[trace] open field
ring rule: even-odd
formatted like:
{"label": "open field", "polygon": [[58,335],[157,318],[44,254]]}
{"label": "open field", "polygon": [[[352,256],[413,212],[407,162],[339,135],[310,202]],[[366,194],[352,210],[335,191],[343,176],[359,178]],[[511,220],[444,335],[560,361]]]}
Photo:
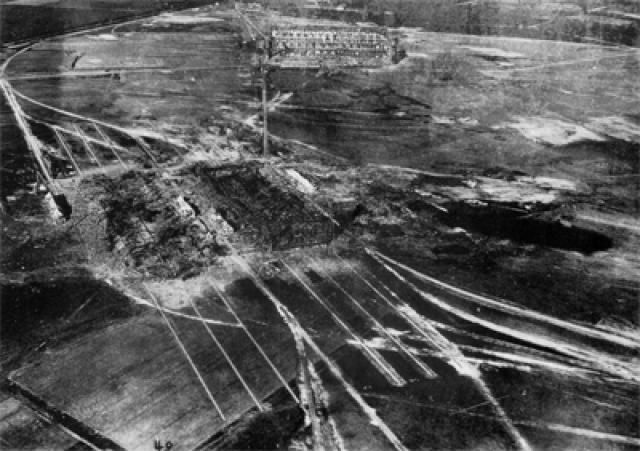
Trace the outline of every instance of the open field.
{"label": "open field", "polygon": [[1,28],[0,41],[6,44],[44,37],[53,36],[93,26],[112,23],[152,14],[167,9],[179,9],[197,6],[207,3],[201,0],[172,0],[165,2],[160,2],[153,0],[138,1],[134,4],[124,0],[93,0],[89,1],[67,0],[18,0],[4,0],[0,5],[0,20]]}

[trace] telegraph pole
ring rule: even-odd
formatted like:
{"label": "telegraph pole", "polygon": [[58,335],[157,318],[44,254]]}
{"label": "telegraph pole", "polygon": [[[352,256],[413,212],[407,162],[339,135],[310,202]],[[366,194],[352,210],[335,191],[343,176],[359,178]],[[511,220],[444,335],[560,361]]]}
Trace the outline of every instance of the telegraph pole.
{"label": "telegraph pole", "polygon": [[262,39],[262,56],[260,60],[260,67],[262,82],[262,94],[263,116],[263,155],[268,155],[269,153],[268,115],[268,62],[272,55],[272,44],[271,33],[270,33]]}
{"label": "telegraph pole", "polygon": [[[264,60],[261,65],[262,79],[262,93],[263,115],[263,155],[268,155],[269,153],[268,121],[268,110],[267,87],[267,66]],[[267,59],[266,53],[263,57],[265,61]]]}
{"label": "telegraph pole", "polygon": [[[271,49],[271,32],[266,36],[264,36],[264,43],[262,63],[261,65],[262,69],[262,92],[263,114],[263,155],[267,156],[269,153],[268,118],[268,98],[267,94],[268,82],[268,73],[267,64],[270,57]],[[265,16],[266,16],[268,8],[268,0],[263,0],[263,8]]]}

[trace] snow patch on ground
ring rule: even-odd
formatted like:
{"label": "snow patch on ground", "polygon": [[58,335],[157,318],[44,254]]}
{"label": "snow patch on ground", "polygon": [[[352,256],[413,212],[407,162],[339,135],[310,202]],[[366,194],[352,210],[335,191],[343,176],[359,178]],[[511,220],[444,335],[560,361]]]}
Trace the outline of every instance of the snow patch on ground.
{"label": "snow patch on ground", "polygon": [[522,176],[517,178],[517,180],[523,182],[528,183],[532,183],[542,188],[568,191],[572,191],[576,192],[578,190],[575,182],[569,180],[549,177],[540,176],[534,177]]}
{"label": "snow patch on ground", "polygon": [[298,190],[306,194],[313,194],[316,190],[314,186],[305,178],[298,172],[294,169],[286,169],[285,172],[293,182]]}
{"label": "snow patch on ground", "polygon": [[443,125],[451,125],[455,123],[455,120],[451,118],[443,116],[433,115],[432,114],[431,118],[434,124]]}
{"label": "snow patch on ground", "polygon": [[116,35],[112,34],[99,34],[97,35],[88,35],[87,38],[91,40],[110,41],[118,41],[119,39]]}
{"label": "snow patch on ground", "polygon": [[600,142],[606,141],[606,138],[579,125],[557,119],[541,117],[528,117],[516,116],[514,119],[518,122],[506,124],[506,127],[514,129],[518,131],[526,138],[539,143],[555,146],[563,146],[579,142],[591,141]]}
{"label": "snow patch on ground", "polygon": [[[465,180],[461,186],[455,186],[441,187],[441,194],[447,194],[451,197],[458,200],[475,201],[513,202],[528,204],[538,203],[549,204],[554,202],[565,192],[577,192],[578,188],[575,182],[567,180],[548,177],[537,177],[524,176],[511,180],[507,180],[484,177],[476,177],[469,180]],[[420,194],[424,195],[429,193],[416,191]]]}
{"label": "snow patch on ground", "polygon": [[139,127],[131,127],[126,129],[129,134],[136,136],[162,140],[163,136],[161,133],[151,130]]}
{"label": "snow patch on ground", "polygon": [[99,58],[86,58],[81,62],[84,64],[80,64],[84,67],[99,66],[103,64],[103,60]]}
{"label": "snow patch on ground", "polygon": [[466,117],[454,118],[444,116],[432,115],[431,118],[433,123],[440,125],[452,125],[457,123],[461,125],[471,126],[475,126],[479,125],[479,121],[470,117]]}
{"label": "snow patch on ground", "polygon": [[623,229],[640,236],[640,218],[628,217],[595,210],[587,210],[576,213],[576,218],[589,223],[593,223],[610,227]]}
{"label": "snow patch on ground", "polygon": [[598,133],[614,138],[630,142],[640,142],[640,124],[633,122],[626,118],[618,116],[609,116],[590,119],[586,126]]}
{"label": "snow patch on ground", "polygon": [[[147,138],[154,139],[165,142],[183,148],[187,148],[188,146],[186,141],[175,136],[168,136],[167,134],[155,131],[140,127],[130,127],[126,128],[126,132],[134,136],[142,138]],[[168,133],[174,133],[175,135],[175,130],[167,130]]]}
{"label": "snow patch on ground", "polygon": [[223,21],[223,19],[211,17],[193,16],[187,15],[183,15],[163,14],[153,19],[153,23],[178,24],[201,24],[219,22]]}
{"label": "snow patch on ground", "polygon": [[502,50],[502,49],[490,47],[480,47],[463,45],[458,47],[462,49],[469,50],[473,54],[477,56],[489,58],[514,59],[519,59],[527,57],[520,53]]}
{"label": "snow patch on ground", "polygon": [[55,221],[60,221],[63,217],[51,193],[49,191],[45,196],[44,200],[44,204],[46,209],[50,217]]}
{"label": "snow patch on ground", "polygon": [[360,347],[363,343],[367,347],[383,350],[394,350],[393,345],[384,338],[382,337],[372,337],[374,338],[362,340],[362,343],[355,340],[349,339],[346,342],[352,345]]}
{"label": "snow patch on ground", "polygon": [[208,288],[206,281],[198,277],[186,281],[179,279],[168,279],[161,282],[147,281],[148,288],[157,299],[160,306],[173,310],[176,309],[181,309],[189,306],[189,300],[198,296],[202,296],[204,291]]}
{"label": "snow patch on ground", "polygon": [[278,92],[268,103],[269,112],[270,111],[275,111],[278,106],[288,101],[293,95],[293,92],[283,93]]}

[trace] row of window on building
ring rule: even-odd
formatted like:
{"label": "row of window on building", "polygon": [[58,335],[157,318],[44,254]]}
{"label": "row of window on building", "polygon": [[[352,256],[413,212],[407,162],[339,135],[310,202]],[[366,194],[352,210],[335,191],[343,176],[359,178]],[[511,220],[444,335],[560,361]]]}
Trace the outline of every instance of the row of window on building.
{"label": "row of window on building", "polygon": [[303,30],[286,30],[276,29],[272,31],[272,36],[277,39],[297,40],[299,39],[320,41],[325,43],[338,42],[379,43],[383,43],[387,41],[386,37],[379,33],[373,32],[353,31]]}
{"label": "row of window on building", "polygon": [[340,58],[345,57],[364,58],[369,59],[374,58],[379,59],[387,56],[387,52],[358,49],[333,49],[329,50],[321,49],[303,49],[292,52],[289,52],[297,56],[306,57],[323,57]]}
{"label": "row of window on building", "polygon": [[389,43],[385,36],[380,33],[342,30],[311,30],[299,29],[289,30],[276,29],[271,32],[274,39],[275,48],[281,52],[310,57],[318,56],[329,57],[382,58],[389,54],[390,50]]}
{"label": "row of window on building", "polygon": [[351,49],[355,50],[360,49],[364,51],[378,51],[383,52],[387,51],[388,46],[381,43],[375,44],[352,42],[342,43],[338,42],[334,43],[328,43],[305,40],[289,40],[283,39],[275,41],[275,47],[280,50],[289,49],[329,50],[346,49]]}

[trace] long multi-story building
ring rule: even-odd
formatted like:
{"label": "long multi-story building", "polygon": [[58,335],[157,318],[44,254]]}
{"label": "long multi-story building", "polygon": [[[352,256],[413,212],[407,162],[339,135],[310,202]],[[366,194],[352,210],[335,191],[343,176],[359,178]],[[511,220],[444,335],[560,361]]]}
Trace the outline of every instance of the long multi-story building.
{"label": "long multi-story building", "polygon": [[275,28],[271,31],[275,59],[284,63],[288,60],[294,60],[304,62],[308,65],[319,65],[323,63],[334,63],[345,66],[356,66],[381,65],[391,61],[393,54],[393,46],[383,29],[376,27],[320,26],[291,26]]}

